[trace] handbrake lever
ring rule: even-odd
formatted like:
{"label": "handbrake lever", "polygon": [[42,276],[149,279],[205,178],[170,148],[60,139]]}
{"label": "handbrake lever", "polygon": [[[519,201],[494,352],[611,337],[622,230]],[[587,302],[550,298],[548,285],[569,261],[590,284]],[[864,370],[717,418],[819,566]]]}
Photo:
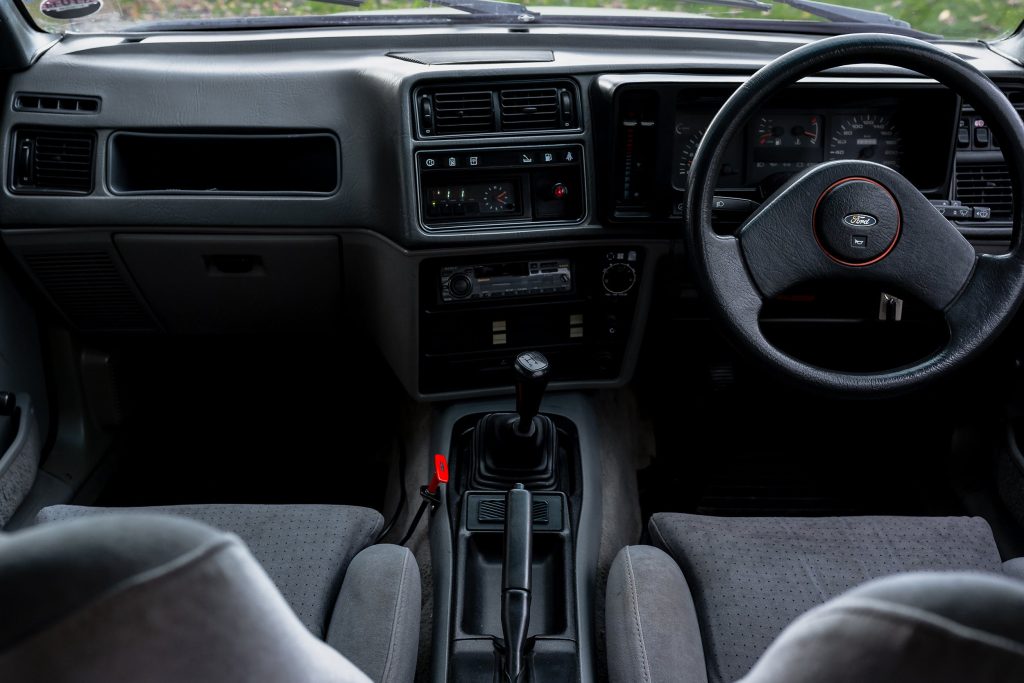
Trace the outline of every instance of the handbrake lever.
{"label": "handbrake lever", "polygon": [[519,683],[523,678],[525,670],[524,663],[530,616],[532,571],[532,494],[520,483],[506,493],[505,536],[502,605],[501,617],[505,649],[504,673],[507,683]]}

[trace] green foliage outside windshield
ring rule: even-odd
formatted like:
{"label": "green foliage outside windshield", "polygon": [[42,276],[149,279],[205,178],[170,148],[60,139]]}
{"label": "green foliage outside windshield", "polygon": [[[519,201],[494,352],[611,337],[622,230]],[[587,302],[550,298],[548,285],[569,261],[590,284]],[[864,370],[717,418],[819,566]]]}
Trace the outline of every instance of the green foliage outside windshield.
{"label": "green foliage outside windshield", "polygon": [[[71,26],[48,19],[39,13],[39,0],[23,0],[32,16],[44,29],[60,31],[69,28],[76,31],[112,30],[129,28],[124,22],[251,16],[286,16],[319,15],[351,11],[396,10],[413,7],[428,7],[430,2],[423,0],[368,0],[359,8],[309,0],[106,0],[103,11],[94,17]],[[908,22],[916,29],[950,38],[993,38],[1011,32],[1024,18],[1024,0],[834,0],[838,4],[883,12]],[[545,6],[603,7],[621,9],[675,11],[721,18],[730,18],[823,21],[817,18],[784,5],[775,5],[770,12],[764,12],[665,0],[528,0],[523,3],[542,11]]]}

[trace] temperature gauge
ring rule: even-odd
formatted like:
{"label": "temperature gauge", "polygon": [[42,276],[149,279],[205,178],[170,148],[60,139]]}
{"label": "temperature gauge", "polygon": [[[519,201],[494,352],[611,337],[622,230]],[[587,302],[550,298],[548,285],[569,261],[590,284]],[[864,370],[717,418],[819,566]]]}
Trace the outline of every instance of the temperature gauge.
{"label": "temperature gauge", "polygon": [[775,116],[764,116],[759,119],[755,133],[755,142],[758,147],[767,148],[773,147],[786,148],[815,147],[819,145],[819,136],[821,127],[819,115],[777,115]]}

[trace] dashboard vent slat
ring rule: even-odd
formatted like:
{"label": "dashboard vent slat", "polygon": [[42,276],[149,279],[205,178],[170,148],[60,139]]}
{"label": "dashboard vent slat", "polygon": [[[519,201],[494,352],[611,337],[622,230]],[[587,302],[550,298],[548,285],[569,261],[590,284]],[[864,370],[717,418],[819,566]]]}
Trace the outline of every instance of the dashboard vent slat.
{"label": "dashboard vent slat", "polygon": [[93,135],[89,133],[47,130],[22,130],[17,131],[14,149],[13,188],[16,192],[31,193],[87,194],[92,191],[95,144]]}
{"label": "dashboard vent slat", "polygon": [[1005,164],[961,163],[957,165],[955,180],[956,185],[955,198],[966,206],[985,206],[991,208],[991,220],[1008,220],[1012,219],[1013,200],[1011,179]]}
{"label": "dashboard vent slat", "polygon": [[15,93],[13,109],[16,111],[46,113],[73,114],[94,114],[100,111],[100,99],[95,97],[49,94]]}
{"label": "dashboard vent slat", "polygon": [[61,252],[57,251],[27,253],[24,258],[27,265],[60,310],[82,331],[152,331],[156,329],[154,321],[117,266],[109,253],[104,251]]}
{"label": "dashboard vent slat", "polygon": [[500,92],[501,121],[503,130],[514,131],[536,129],[551,129],[560,128],[560,118],[558,89],[553,88],[523,89],[505,89]]}
{"label": "dashboard vent slat", "polygon": [[433,107],[436,133],[440,135],[453,134],[495,132],[495,121],[492,95],[490,91],[435,93],[433,97]]}

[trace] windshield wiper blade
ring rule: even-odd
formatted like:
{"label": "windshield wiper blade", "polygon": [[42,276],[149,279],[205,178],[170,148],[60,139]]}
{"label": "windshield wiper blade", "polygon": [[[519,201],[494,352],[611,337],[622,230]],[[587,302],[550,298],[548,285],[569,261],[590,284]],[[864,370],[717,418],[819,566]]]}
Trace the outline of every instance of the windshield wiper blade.
{"label": "windshield wiper blade", "polygon": [[912,28],[909,23],[882,12],[838,5],[814,0],[771,0],[778,4],[783,4],[833,22],[844,23],[860,23],[892,26],[907,29]]}
{"label": "windshield wiper blade", "polygon": [[[520,21],[527,22],[536,20],[540,14],[527,8],[521,4],[504,0],[427,0],[428,5],[436,5],[465,12],[470,14],[496,16],[519,17]],[[321,0],[326,3],[352,7],[362,7],[366,0]],[[756,0],[723,0],[727,2],[736,2],[742,4],[746,2],[756,2]]]}
{"label": "windshield wiper blade", "polygon": [[535,21],[540,17],[540,13],[531,10],[521,4],[504,0],[428,0],[429,5],[437,5],[477,15],[500,16],[514,18],[523,23],[529,23]]}
{"label": "windshield wiper blade", "polygon": [[769,12],[772,8],[771,4],[757,0],[712,0],[708,1],[702,0],[684,0],[693,4],[712,5],[716,6],[755,10]]}

